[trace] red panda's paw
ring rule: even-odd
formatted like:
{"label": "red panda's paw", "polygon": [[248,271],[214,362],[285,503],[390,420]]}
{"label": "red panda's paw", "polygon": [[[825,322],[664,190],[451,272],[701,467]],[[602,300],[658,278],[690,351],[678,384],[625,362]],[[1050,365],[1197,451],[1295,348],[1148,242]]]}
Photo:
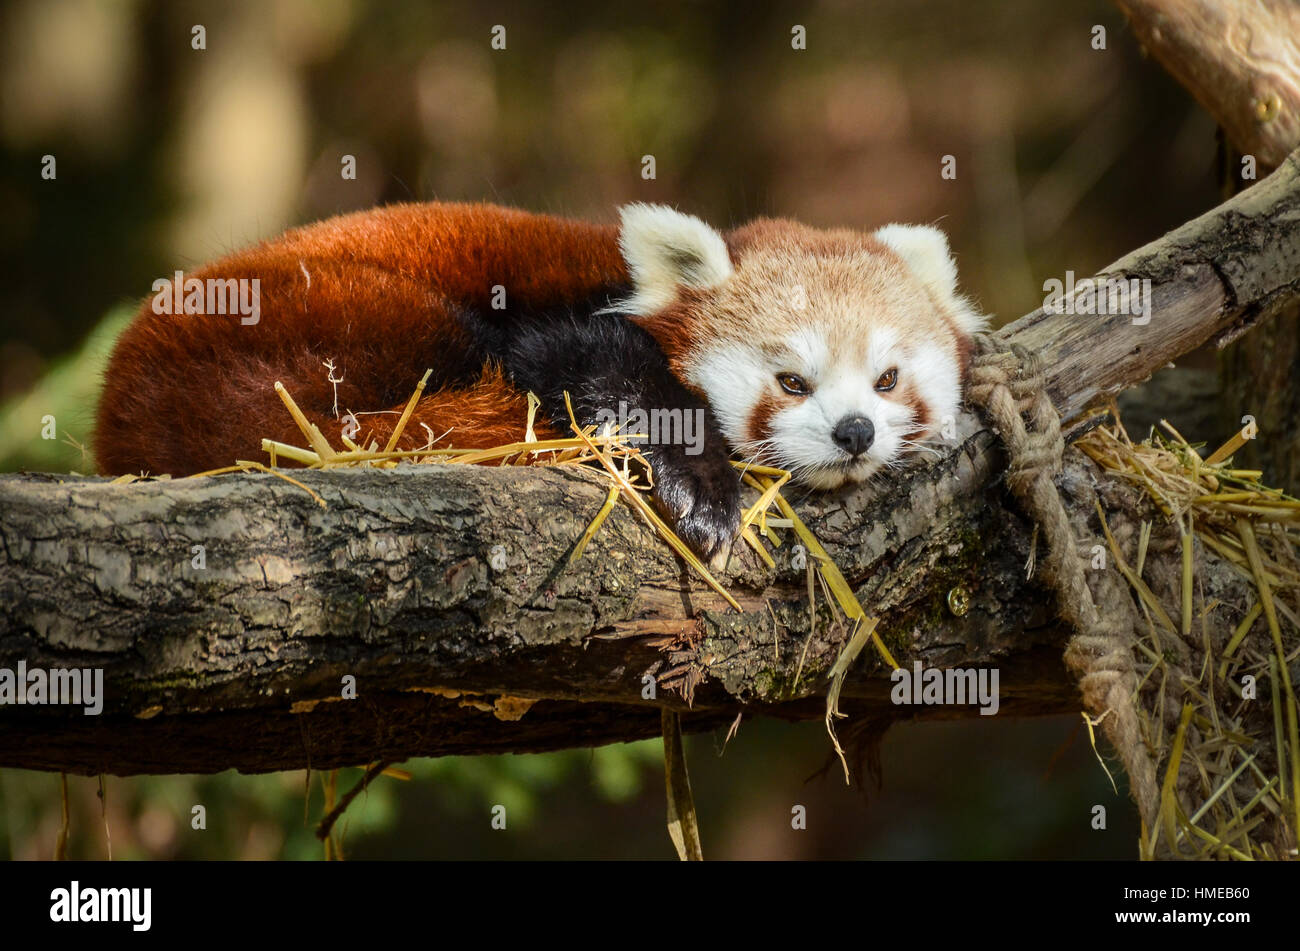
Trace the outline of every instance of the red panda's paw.
{"label": "red panda's paw", "polygon": [[715,569],[720,570],[725,564],[740,525],[742,511],[740,479],[727,454],[718,452],[689,455],[679,446],[657,446],[647,450],[653,469],[654,485],[651,496],[679,535]]}

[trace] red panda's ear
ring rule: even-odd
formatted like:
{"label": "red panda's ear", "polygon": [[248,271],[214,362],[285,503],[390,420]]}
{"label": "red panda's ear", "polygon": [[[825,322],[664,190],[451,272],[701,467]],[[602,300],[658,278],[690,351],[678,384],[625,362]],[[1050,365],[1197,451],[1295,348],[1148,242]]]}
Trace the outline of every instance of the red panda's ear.
{"label": "red panda's ear", "polygon": [[634,286],[634,296],[621,308],[642,315],[656,312],[671,303],[679,288],[707,289],[719,285],[732,274],[732,263],[724,240],[719,233],[697,217],[685,214],[663,205],[636,203],[621,207],[620,247]]}
{"label": "red panda's ear", "polygon": [[949,311],[961,331],[967,334],[985,330],[989,321],[971,303],[957,292],[957,272],[946,235],[937,228],[920,225],[891,224],[877,230],[872,236],[888,247],[902,259],[912,273]]}

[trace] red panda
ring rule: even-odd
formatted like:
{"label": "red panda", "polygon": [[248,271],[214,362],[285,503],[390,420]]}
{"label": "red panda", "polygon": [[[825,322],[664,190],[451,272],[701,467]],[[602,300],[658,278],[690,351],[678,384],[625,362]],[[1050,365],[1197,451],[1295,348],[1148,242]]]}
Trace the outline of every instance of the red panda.
{"label": "red panda", "polygon": [[[387,441],[416,382],[428,367],[432,381],[404,429],[399,449],[438,444],[485,448],[521,439],[530,389],[543,401],[536,428],[539,438],[569,434],[563,392],[570,393],[579,423],[595,422],[622,408],[682,410],[703,420],[700,444],[662,443],[643,447],[655,471],[655,498],[687,540],[709,558],[724,554],[739,524],[740,490],[733,455],[787,468],[810,487],[831,488],[894,466],[958,408],[970,337],[986,321],[956,290],[956,273],[944,234],[930,227],[890,225],[869,235],[849,230],[817,230],[786,220],[758,220],[724,235],[694,217],[657,205],[625,205],[617,228],[481,204],[428,203],[390,206],[308,225],[155,286],[155,294],[119,339],[108,365],[93,442],[102,471],[188,474],[260,456],[260,439],[299,442],[297,429],[272,387],[278,379],[335,446],[351,414],[362,426],[357,442]],[[238,286],[248,306],[233,314],[224,305]]]}

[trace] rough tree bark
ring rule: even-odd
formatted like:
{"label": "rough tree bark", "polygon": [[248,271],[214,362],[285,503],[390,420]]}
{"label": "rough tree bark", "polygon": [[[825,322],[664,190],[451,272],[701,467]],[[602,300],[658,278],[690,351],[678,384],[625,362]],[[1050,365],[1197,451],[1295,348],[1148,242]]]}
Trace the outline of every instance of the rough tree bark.
{"label": "rough tree bark", "polygon": [[[1242,177],[1241,159],[1249,156],[1262,177],[1300,145],[1300,3],[1281,0],[1116,0],[1140,42],[1219,124],[1230,147],[1225,178],[1237,189],[1252,185]],[[1251,414],[1263,435],[1242,452],[1243,462],[1264,470],[1272,483],[1293,493],[1300,492],[1300,429],[1293,424],[1300,412],[1300,304],[1279,312],[1266,332],[1247,336],[1221,354],[1219,375],[1222,398],[1217,401],[1222,424],[1235,430],[1242,415]]]}
{"label": "rough tree bark", "polygon": [[[743,552],[727,580],[745,609],[738,615],[698,582],[626,508],[615,510],[579,564],[567,567],[567,553],[605,496],[599,477],[576,469],[431,467],[297,473],[329,506],[274,477],[256,474],[114,486],[97,479],[32,475],[0,477],[0,667],[102,667],[107,697],[100,717],[67,707],[14,706],[0,709],[0,765],[114,774],[322,768],[423,755],[551,749],[641,738],[660,732],[659,706],[680,708],[685,729],[706,729],[749,713],[804,719],[823,716],[827,672],[844,643],[823,613],[810,634],[805,581],[782,549],[774,572]],[[999,667],[1003,714],[1077,710],[1079,701],[1060,658],[1068,632],[1050,615],[1048,595],[1024,577],[1032,527],[1010,506],[999,483],[1003,462],[997,439],[968,413],[958,420],[955,444],[878,495],[861,489],[799,503],[802,511],[903,663]],[[1088,426],[1087,410],[1196,346],[1238,336],[1300,294],[1300,159],[1293,155],[1268,181],[1113,264],[1105,274],[1151,280],[1151,320],[1033,312],[998,333],[1046,356],[1049,393],[1076,434]],[[1097,538],[1095,495],[1119,522],[1135,516],[1142,503],[1072,450],[1059,481],[1083,544]],[[898,719],[884,671],[868,650],[845,684],[841,706],[864,729]],[[940,716],[971,715],[975,708],[908,708]],[[356,677],[357,699],[341,700],[341,677]],[[193,545],[205,545],[206,568],[192,568]],[[653,702],[642,694],[647,673],[659,691]]]}
{"label": "rough tree bark", "polygon": [[1267,171],[1277,167],[1300,142],[1300,6],[1290,0],[1116,0],[1141,44],[1219,122],[1238,151],[1254,156]]}

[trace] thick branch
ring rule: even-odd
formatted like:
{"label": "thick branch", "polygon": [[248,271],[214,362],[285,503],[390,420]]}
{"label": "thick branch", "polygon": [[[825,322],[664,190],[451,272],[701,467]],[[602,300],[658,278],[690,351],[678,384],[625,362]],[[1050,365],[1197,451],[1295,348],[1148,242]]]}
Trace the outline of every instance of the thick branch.
{"label": "thick branch", "polygon": [[[743,554],[728,579],[746,611],[738,616],[698,583],[627,509],[618,507],[577,566],[567,566],[568,552],[605,496],[599,476],[578,470],[426,466],[399,470],[339,470],[296,474],[326,500],[328,508],[272,475],[247,475],[114,486],[100,480],[46,476],[0,477],[0,667],[102,667],[106,690],[104,713],[94,718],[68,707],[17,706],[0,709],[0,765],[115,773],[318,768],[447,753],[549,749],[639,738],[657,733],[664,702],[681,709],[686,730],[726,724],[742,712],[800,718],[822,716],[826,673],[844,642],[823,614],[810,638],[804,573],[790,569],[786,545],[775,573]],[[969,414],[958,421],[956,448],[913,470],[884,495],[860,490],[808,501],[800,507],[904,663],[999,667],[1003,713],[1042,713],[1076,709],[1078,701],[1060,658],[1067,632],[1048,614],[1049,597],[1024,578],[1030,531],[997,486],[1003,462],[996,439]],[[1050,392],[1068,419],[1206,341],[1239,333],[1297,294],[1300,270],[1300,190],[1294,156],[1275,175],[1232,201],[1117,262],[1107,272],[1151,281],[1152,320],[1143,326],[1126,315],[1029,314],[1000,333],[1045,354]],[[1061,480],[1080,537],[1095,536],[1094,485],[1112,514],[1136,508],[1136,500],[1072,453]],[[844,689],[842,708],[866,722],[898,719],[880,665],[872,657],[858,662]],[[958,617],[948,605],[955,587],[967,593],[971,608]],[[340,699],[343,677],[356,677],[357,699]],[[912,708],[943,716],[969,715],[974,709]],[[646,674],[658,685],[655,700],[644,697]],[[205,568],[193,567],[195,545],[204,546]]]}
{"label": "thick branch", "polygon": [[1180,82],[1225,130],[1230,141],[1240,153],[1254,155],[1264,170],[1275,168],[1300,142],[1300,4],[1285,0],[1116,0],[1143,46]]}

